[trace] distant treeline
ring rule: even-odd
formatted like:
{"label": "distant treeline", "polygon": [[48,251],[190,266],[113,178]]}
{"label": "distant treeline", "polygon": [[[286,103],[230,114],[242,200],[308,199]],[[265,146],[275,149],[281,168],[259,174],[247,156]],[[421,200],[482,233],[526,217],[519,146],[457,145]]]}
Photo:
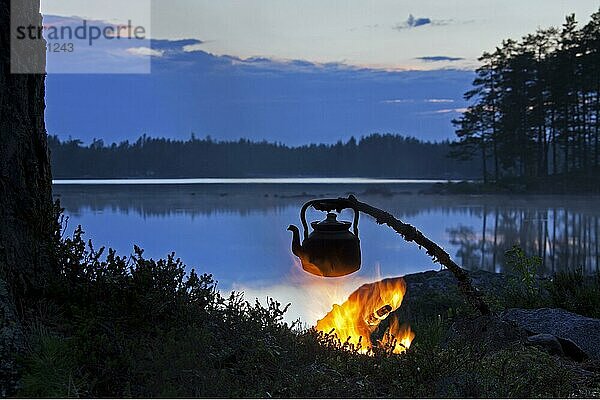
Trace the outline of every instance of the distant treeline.
{"label": "distant treeline", "polygon": [[455,121],[459,140],[455,156],[468,159],[476,155],[482,163],[483,177],[497,180],[508,177],[538,178],[553,175],[592,175],[600,169],[600,11],[592,15],[586,26],[578,27],[574,15],[568,16],[562,27],[542,29],[519,40],[506,40],[493,52],[483,54],[472,89],[464,95],[472,104],[459,120]]}
{"label": "distant treeline", "polygon": [[480,175],[478,160],[458,161],[448,157],[451,145],[448,141],[433,143],[391,134],[374,134],[357,140],[353,138],[334,144],[315,144],[293,147],[278,143],[254,142],[243,139],[236,141],[214,141],[210,137],[199,139],[193,136],[185,141],[143,136],[133,143],[127,141],[107,145],[101,140],[95,140],[87,146],[79,140],[60,141],[55,135],[48,138],[54,178],[116,178],[137,177],[178,178],[189,177],[291,177],[304,176],[349,177],[452,178],[471,178]]}

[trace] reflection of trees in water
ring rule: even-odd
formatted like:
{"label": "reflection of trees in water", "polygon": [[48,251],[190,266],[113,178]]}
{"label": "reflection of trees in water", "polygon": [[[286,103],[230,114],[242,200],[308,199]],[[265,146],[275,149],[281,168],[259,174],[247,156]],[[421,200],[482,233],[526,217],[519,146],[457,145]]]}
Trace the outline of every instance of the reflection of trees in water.
{"label": "reflection of trees in water", "polygon": [[168,217],[177,215],[206,216],[217,214],[236,214],[242,216],[254,213],[280,211],[293,207],[300,208],[303,203],[314,198],[330,197],[334,198],[351,194],[357,195],[360,199],[387,210],[400,217],[408,220],[417,215],[430,211],[449,217],[458,213],[472,213],[471,207],[457,207],[458,196],[419,196],[413,193],[423,189],[424,185],[387,185],[383,186],[358,184],[347,185],[315,184],[307,185],[297,184],[283,185],[264,184],[250,185],[222,184],[218,185],[122,185],[54,186],[54,193],[69,214],[78,215],[87,210],[96,212],[107,211],[139,215],[143,217]]}
{"label": "reflection of trees in water", "polygon": [[529,255],[538,255],[543,261],[541,273],[550,273],[567,269],[581,268],[586,272],[599,271],[600,257],[598,240],[599,230],[599,216],[581,211],[572,211],[565,208],[525,209],[512,209],[484,207],[481,213],[481,229],[477,233],[474,228],[462,225],[449,229],[450,243],[458,248],[455,255],[464,266],[470,269],[482,269],[490,271],[501,271],[507,269],[503,253],[514,245],[519,245]]}
{"label": "reflection of trees in water", "polygon": [[[505,268],[504,252],[515,244],[520,245],[528,254],[542,256],[544,273],[582,266],[587,272],[600,268],[598,243],[600,210],[597,206],[598,198],[587,196],[524,196],[520,197],[494,196],[426,195],[406,194],[407,190],[416,193],[423,186],[397,185],[376,186],[370,185],[265,185],[165,185],[157,187],[149,186],[60,186],[54,188],[68,214],[79,215],[88,211],[139,215],[144,218],[183,215],[192,217],[230,214],[242,216],[259,213],[267,214],[289,212],[290,208],[298,211],[304,202],[314,197],[336,197],[354,193],[362,200],[390,212],[410,224],[415,217],[430,214],[454,228],[448,230],[451,245],[458,250],[453,254],[465,267],[499,271]],[[473,227],[477,220],[481,225]]]}
{"label": "reflection of trees in water", "polygon": [[[453,245],[458,247],[456,254],[457,261],[462,265],[469,268],[479,265],[480,260],[479,251],[479,245],[473,228],[461,225],[458,228],[449,230],[450,236],[450,243]],[[479,243],[483,243],[480,240]]]}

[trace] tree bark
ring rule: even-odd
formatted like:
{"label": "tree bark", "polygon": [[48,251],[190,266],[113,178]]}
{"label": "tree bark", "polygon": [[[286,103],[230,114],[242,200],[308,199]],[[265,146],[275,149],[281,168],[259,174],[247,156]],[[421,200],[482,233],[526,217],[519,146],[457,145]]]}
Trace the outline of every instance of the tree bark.
{"label": "tree bark", "polygon": [[[48,274],[52,271],[52,240],[56,227],[51,190],[51,174],[44,118],[45,102],[45,74],[11,74],[10,36],[10,0],[0,0],[0,270],[0,278],[5,280],[14,296],[38,292],[42,290]],[[39,0],[22,1],[21,11],[41,21]],[[38,40],[32,49],[35,55],[45,62],[45,49],[43,41]]]}

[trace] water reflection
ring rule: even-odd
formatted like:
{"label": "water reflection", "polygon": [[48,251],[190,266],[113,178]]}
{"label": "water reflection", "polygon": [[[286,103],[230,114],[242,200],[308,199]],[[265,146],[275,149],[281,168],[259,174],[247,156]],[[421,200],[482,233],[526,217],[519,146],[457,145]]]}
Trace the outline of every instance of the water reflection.
{"label": "water reflection", "polygon": [[[581,267],[590,272],[598,270],[599,261],[598,240],[600,211],[597,197],[575,196],[463,196],[419,195],[420,185],[292,185],[241,185],[79,186],[55,186],[55,192],[70,219],[69,232],[80,223],[97,246],[106,245],[126,254],[131,253],[134,242],[144,248],[149,257],[162,257],[174,250],[189,266],[215,275],[222,290],[243,290],[250,299],[271,296],[282,302],[293,302],[288,319],[300,318],[311,323],[325,314],[334,302],[340,302],[361,284],[384,278],[438,268],[420,249],[401,240],[392,230],[377,225],[367,217],[361,219],[361,240],[363,255],[363,266],[360,271],[345,278],[321,279],[303,273],[290,251],[291,236],[285,229],[291,223],[298,224],[300,206],[310,198],[344,196],[352,192],[362,200],[389,211],[401,219],[413,224],[445,248],[459,263],[470,269],[505,271],[504,252],[517,243],[529,254],[536,254],[544,259],[541,272],[545,273]],[[312,211],[308,220],[322,219],[323,214]],[[342,219],[352,220],[350,211]]]}
{"label": "water reflection", "polygon": [[580,268],[589,273],[597,271],[599,267],[598,235],[599,231],[599,211],[595,206],[596,200],[589,201],[581,201],[559,206],[547,204],[533,205],[517,208],[484,205],[481,211],[481,222],[479,226],[466,226],[462,224],[448,230],[450,237],[450,243],[458,248],[456,255],[458,261],[470,269],[479,268],[491,271],[502,271],[505,265],[504,251],[517,243],[530,255],[537,255],[544,261],[540,271],[545,274],[567,269]]}

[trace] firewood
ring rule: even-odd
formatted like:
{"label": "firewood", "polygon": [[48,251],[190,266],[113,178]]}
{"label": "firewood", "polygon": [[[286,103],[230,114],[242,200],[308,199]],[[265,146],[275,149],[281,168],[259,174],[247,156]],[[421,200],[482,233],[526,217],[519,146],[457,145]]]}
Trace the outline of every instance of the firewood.
{"label": "firewood", "polygon": [[365,322],[369,325],[373,326],[377,325],[388,316],[393,309],[392,306],[388,305],[384,305],[384,306],[377,310],[367,317],[367,318]]}

